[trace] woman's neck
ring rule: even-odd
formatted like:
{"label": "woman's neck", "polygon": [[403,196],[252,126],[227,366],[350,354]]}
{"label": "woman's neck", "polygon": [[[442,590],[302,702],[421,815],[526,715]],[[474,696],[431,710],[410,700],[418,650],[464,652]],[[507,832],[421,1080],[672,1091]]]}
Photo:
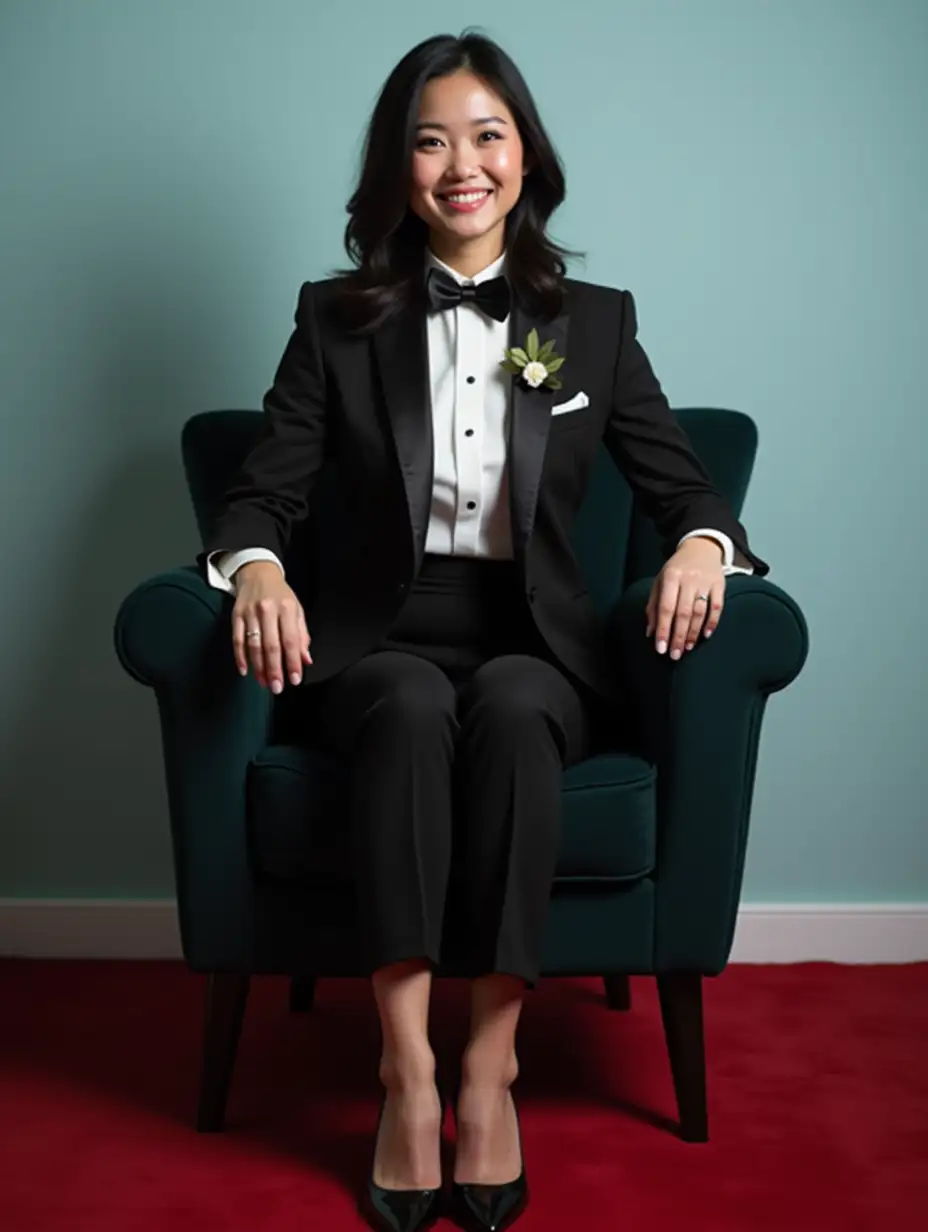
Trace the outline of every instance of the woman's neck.
{"label": "woman's neck", "polygon": [[504,250],[501,240],[495,236],[480,237],[480,239],[469,244],[449,245],[444,237],[438,237],[433,233],[430,238],[429,248],[436,257],[464,278],[472,278],[501,257]]}

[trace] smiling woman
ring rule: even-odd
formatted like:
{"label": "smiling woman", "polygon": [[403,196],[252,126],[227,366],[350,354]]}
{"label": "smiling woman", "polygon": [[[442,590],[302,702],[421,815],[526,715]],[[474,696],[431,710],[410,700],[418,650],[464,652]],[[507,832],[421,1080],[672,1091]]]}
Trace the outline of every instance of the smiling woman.
{"label": "smiling woman", "polygon": [[523,144],[510,111],[489,87],[471,72],[463,70],[427,83],[420,100],[416,147],[412,162],[410,207],[429,227],[431,249],[441,260],[455,259],[466,249],[466,258],[459,272],[471,277],[488,265],[502,249],[506,220],[519,198],[526,169],[523,162]]}
{"label": "smiling woman", "polygon": [[526,84],[514,62],[492,41],[473,34],[459,39],[442,35],[418,45],[399,62],[384,85],[369,122],[358,185],[348,204],[350,219],[344,240],[357,268],[332,271],[344,280],[336,299],[344,326],[361,334],[375,328],[413,299],[421,277],[421,254],[425,246],[467,278],[477,274],[507,249],[507,277],[528,304],[550,318],[561,308],[566,257],[582,255],[560,247],[546,234],[547,221],[566,197],[564,172]]}
{"label": "smiling woman", "polygon": [[[453,919],[463,946],[458,970],[472,976],[470,1029],[454,1100],[458,1129],[452,1194],[465,1227],[500,1231],[524,1209],[528,1193],[512,1087],[519,1071],[514,1040],[525,991],[539,981],[544,931],[559,851],[562,772],[592,755],[627,702],[570,538],[598,446],[603,442],[659,532],[668,552],[644,616],[675,659],[717,625],[735,544],[750,569],[767,572],[676,421],[637,337],[637,317],[631,293],[566,277],[567,254],[547,236],[547,222],[566,194],[563,172],[524,80],[511,59],[490,40],[470,34],[431,38],[409,52],[391,73],[374,107],[344,239],[354,267],[301,287],[294,330],[265,401],[264,429],[230,489],[203,554],[211,584],[235,593],[231,637],[238,668],[279,693],[288,679],[320,719],[317,740],[352,764],[349,810],[361,940],[383,1031],[380,1073],[385,1089],[366,1194],[370,1211],[385,1229],[413,1232],[438,1214],[442,1104],[427,1027],[431,977],[446,955],[445,918]],[[332,552],[322,553],[307,609],[284,577],[283,557],[327,457],[344,495]]]}

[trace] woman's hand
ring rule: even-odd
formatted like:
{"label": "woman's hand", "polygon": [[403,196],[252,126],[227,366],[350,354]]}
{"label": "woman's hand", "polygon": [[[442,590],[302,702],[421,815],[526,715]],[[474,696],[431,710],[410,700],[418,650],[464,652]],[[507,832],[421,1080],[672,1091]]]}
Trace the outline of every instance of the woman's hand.
{"label": "woman's hand", "polygon": [[692,650],[702,630],[704,637],[711,636],[718,624],[724,604],[725,580],[722,570],[722,547],[712,539],[694,537],[685,541],[665,564],[655,579],[646,608],[647,627],[645,636],[651,636],[656,627],[656,650],[662,654],[666,652],[669,642],[671,658],[680,659],[684,649]]}
{"label": "woman's hand", "polygon": [[[284,670],[293,685],[301,683],[303,664],[312,665],[309,635],[302,606],[277,565],[267,560],[245,564],[235,572],[236,600],[232,614],[233,648],[236,665],[241,675],[247,675],[249,659],[258,683],[278,694],[283,690]],[[260,638],[245,636],[250,632],[260,632]]]}

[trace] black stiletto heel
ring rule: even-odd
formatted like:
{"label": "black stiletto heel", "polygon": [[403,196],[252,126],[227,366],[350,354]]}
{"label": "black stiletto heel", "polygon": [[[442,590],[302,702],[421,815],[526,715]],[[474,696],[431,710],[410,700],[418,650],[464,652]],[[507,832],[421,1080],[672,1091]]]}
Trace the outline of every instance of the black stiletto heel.
{"label": "black stiletto heel", "polygon": [[[364,1211],[376,1225],[390,1232],[418,1232],[431,1226],[438,1217],[442,1190],[441,1186],[434,1189],[410,1189],[398,1190],[382,1188],[373,1181],[373,1162],[365,1193]],[[374,1139],[374,1154],[376,1147],[388,1092],[384,1091]],[[441,1124],[443,1125],[447,1098],[440,1092],[441,1110]]]}
{"label": "black stiletto heel", "polygon": [[[515,1098],[511,1096],[516,1115],[522,1168],[519,1176],[513,1181],[495,1185],[451,1182],[451,1214],[470,1232],[502,1232],[516,1221],[528,1205],[529,1195],[522,1145],[521,1126]],[[457,1109],[460,1090],[460,1079],[458,1079],[453,1097],[455,1124],[457,1128]]]}

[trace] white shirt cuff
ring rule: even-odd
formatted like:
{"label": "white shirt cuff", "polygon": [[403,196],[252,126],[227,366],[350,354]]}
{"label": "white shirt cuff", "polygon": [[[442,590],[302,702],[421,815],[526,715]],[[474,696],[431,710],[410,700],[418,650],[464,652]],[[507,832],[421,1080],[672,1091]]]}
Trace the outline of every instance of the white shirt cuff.
{"label": "white shirt cuff", "polygon": [[233,552],[217,550],[209,554],[206,561],[207,581],[213,587],[231,594],[236,594],[233,574],[244,564],[260,560],[273,561],[284,572],[283,564],[270,549],[252,548]]}
{"label": "white shirt cuff", "polygon": [[754,570],[753,566],[739,566],[734,563],[734,545],[732,539],[725,533],[712,528],[700,528],[687,533],[679,540],[678,547],[687,539],[698,536],[712,538],[721,545],[723,552],[723,576],[728,576],[732,574],[753,574]]}

